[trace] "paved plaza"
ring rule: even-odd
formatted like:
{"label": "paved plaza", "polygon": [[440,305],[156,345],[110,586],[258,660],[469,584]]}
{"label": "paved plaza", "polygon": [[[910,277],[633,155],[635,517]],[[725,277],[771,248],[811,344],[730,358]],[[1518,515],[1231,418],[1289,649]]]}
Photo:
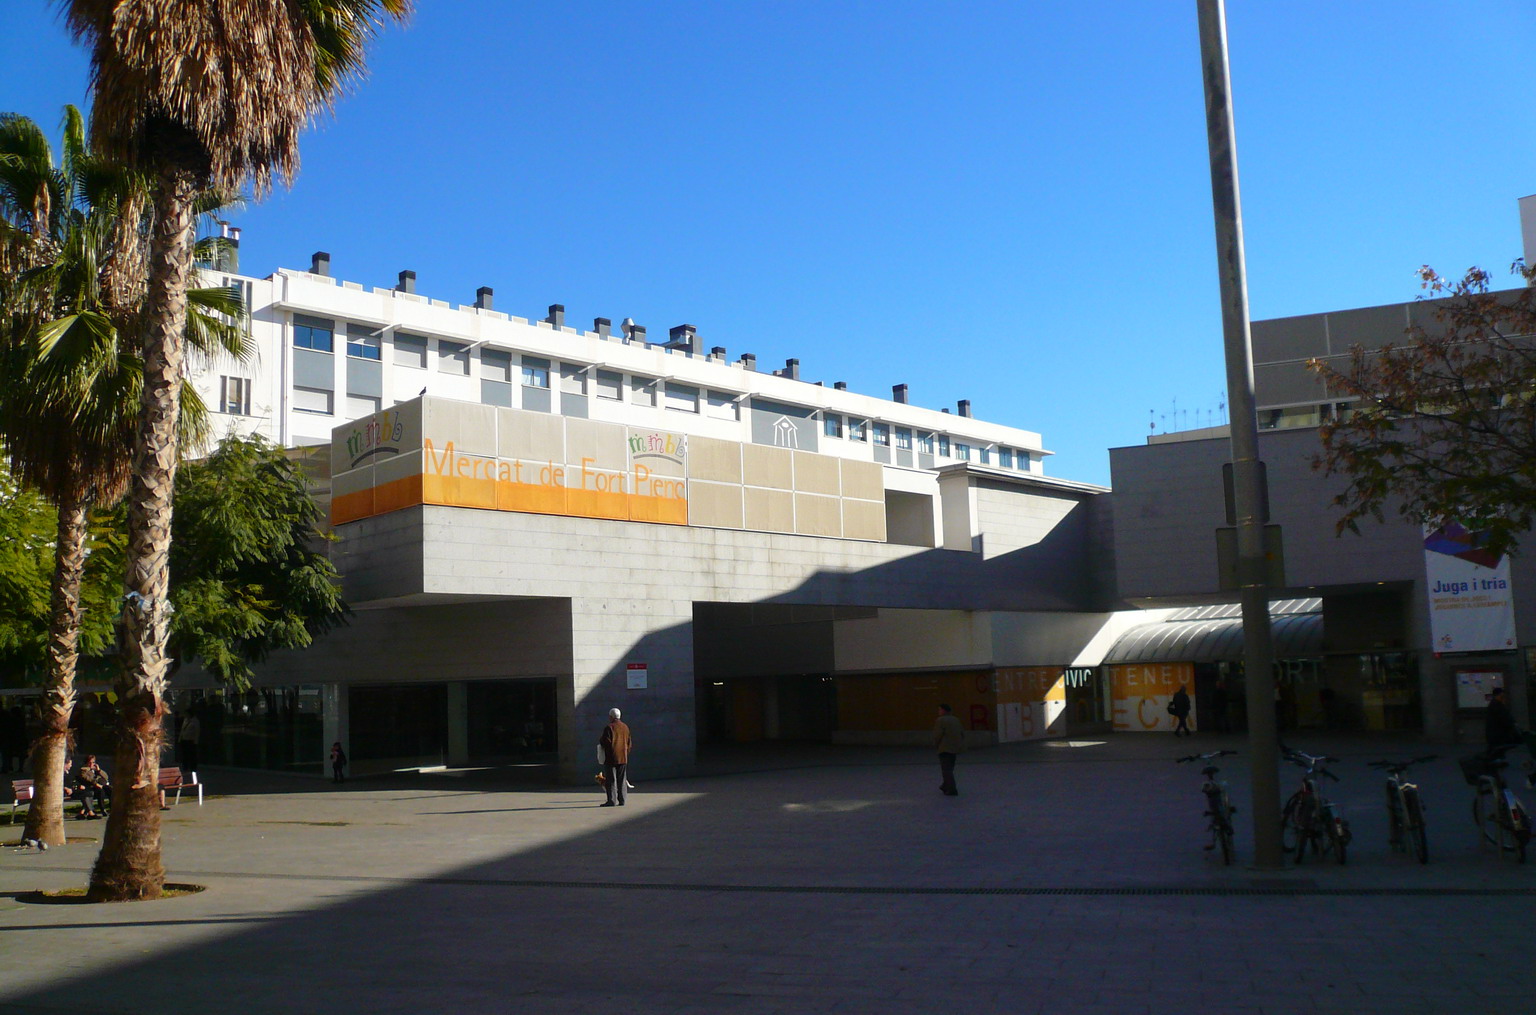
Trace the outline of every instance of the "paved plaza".
{"label": "paved plaza", "polygon": [[[43,901],[31,892],[83,885],[96,845],[77,844],[43,853],[0,850],[0,1010],[45,1015],[198,1015],[218,1013],[821,1013],[1347,1013],[1351,1015],[1530,1011],[1536,983],[1528,936],[1536,873],[1479,849],[1452,747],[1421,771],[1430,820],[1430,865],[1387,852],[1380,777],[1364,761],[1437,749],[1382,739],[1297,740],[1296,747],[1340,754],[1335,792],[1356,832],[1347,867],[1318,863],[1277,873],[1217,865],[1204,855],[1198,772],[1168,760],[1193,749],[1244,745],[1235,738],[1118,735],[1103,742],[1028,743],[972,752],[961,759],[957,799],[938,793],[938,768],[925,751],[825,748],[708,758],[699,778],[646,783],[639,754],[628,807],[603,809],[597,787],[520,786],[504,772],[445,773],[346,783],[211,770],[206,806],[184,803],[165,816],[168,879],[207,886],[203,893],[151,903],[102,906]],[[1230,765],[1243,861],[1251,857],[1245,765]],[[69,821],[70,834],[100,836],[101,823]]]}

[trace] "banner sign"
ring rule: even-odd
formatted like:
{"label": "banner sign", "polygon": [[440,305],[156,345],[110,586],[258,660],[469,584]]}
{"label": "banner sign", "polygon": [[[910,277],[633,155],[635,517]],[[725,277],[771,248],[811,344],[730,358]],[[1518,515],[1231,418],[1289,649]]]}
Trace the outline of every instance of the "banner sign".
{"label": "banner sign", "polygon": [[1453,522],[1435,529],[1425,528],[1424,547],[1427,598],[1430,614],[1433,650],[1437,653],[1513,650],[1516,646],[1514,616],[1508,557],[1496,557],[1483,548],[1484,538]]}
{"label": "banner sign", "polygon": [[1194,702],[1194,673],[1192,663],[1113,665],[1108,668],[1113,702],[1113,728],[1117,731],[1137,732],[1168,731],[1176,729],[1177,720],[1166,710],[1177,690],[1182,686],[1191,697],[1190,728],[1197,729]]}

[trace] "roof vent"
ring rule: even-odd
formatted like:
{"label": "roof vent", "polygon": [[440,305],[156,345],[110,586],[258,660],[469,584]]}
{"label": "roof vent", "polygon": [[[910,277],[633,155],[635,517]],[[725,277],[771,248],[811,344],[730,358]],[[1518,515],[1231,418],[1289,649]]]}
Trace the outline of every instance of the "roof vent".
{"label": "roof vent", "polygon": [[395,287],[396,291],[409,294],[414,294],[416,290],[415,285],[417,276],[415,272],[410,270],[403,270],[399,272],[397,286]]}
{"label": "roof vent", "polygon": [[491,287],[483,286],[476,289],[476,295],[475,308],[485,310],[493,310],[493,295],[494,291]]}
{"label": "roof vent", "polygon": [[331,255],[328,252],[318,251],[312,254],[312,264],[310,270],[311,274],[323,276],[329,276],[330,272]]}

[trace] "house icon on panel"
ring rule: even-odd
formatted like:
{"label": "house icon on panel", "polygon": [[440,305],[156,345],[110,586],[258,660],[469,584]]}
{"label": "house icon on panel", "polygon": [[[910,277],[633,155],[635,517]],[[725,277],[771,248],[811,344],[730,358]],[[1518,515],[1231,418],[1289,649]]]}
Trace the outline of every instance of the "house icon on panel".
{"label": "house icon on panel", "polygon": [[789,417],[781,415],[772,425],[774,434],[774,444],[781,447],[798,448],[798,429],[793,421]]}

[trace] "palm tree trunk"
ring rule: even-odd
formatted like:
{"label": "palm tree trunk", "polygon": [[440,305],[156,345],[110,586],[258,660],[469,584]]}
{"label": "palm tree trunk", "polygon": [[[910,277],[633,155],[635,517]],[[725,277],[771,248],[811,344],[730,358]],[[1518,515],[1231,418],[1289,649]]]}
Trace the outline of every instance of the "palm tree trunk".
{"label": "palm tree trunk", "polygon": [[63,788],[67,775],[65,762],[69,747],[69,724],[76,698],[75,687],[80,619],[80,593],[88,531],[86,500],[71,493],[58,503],[56,554],[48,646],[46,683],[40,709],[43,733],[31,747],[31,765],[34,776],[34,797],[28,811],[23,836],[57,846],[66,842],[63,826]]}
{"label": "palm tree trunk", "polygon": [[142,410],[134,447],[134,473],[128,497],[128,553],[125,600],[120,630],[122,666],[117,683],[119,702],[112,810],[87,895],[96,902],[158,897],[165,877],[160,852],[159,799],[157,785],[167,671],[169,569],[174,481],[178,459],[177,427],[183,371],[183,338],[187,309],[186,295],[193,269],[196,181],[191,173],[172,168],[161,171],[154,189],[155,218],[150,245],[150,275],[146,300]]}

